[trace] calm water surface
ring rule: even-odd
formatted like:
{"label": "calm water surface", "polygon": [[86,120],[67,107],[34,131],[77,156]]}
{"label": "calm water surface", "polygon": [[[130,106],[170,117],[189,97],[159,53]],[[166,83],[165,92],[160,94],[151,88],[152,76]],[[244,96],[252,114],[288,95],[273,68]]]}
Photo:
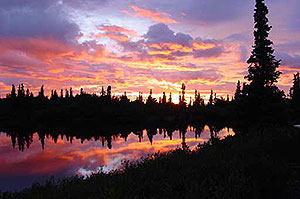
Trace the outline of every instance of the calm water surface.
{"label": "calm water surface", "polygon": [[[172,139],[162,130],[157,129],[157,135],[150,136],[145,129],[140,136],[132,133],[125,139],[118,136],[112,138],[111,142],[104,139],[83,141],[73,138],[72,143],[64,137],[60,137],[55,141],[50,137],[44,140],[44,150],[37,133],[33,134],[32,140],[30,140],[28,146],[25,145],[24,149],[18,147],[18,140],[16,139],[15,147],[13,147],[12,138],[5,133],[0,133],[0,155],[1,159],[0,168],[0,190],[4,191],[11,190],[19,190],[26,187],[30,187],[34,182],[38,182],[42,183],[51,177],[60,178],[77,175],[88,175],[99,170],[101,167],[105,172],[120,167],[123,159],[134,160],[159,151],[163,152],[180,147],[183,141],[191,148],[195,147],[199,144],[210,139],[211,133],[209,128],[206,125],[200,137],[195,136],[194,128],[189,127],[184,137],[179,131],[174,131],[172,135]],[[234,135],[233,130],[226,128],[218,132],[218,137],[223,138],[228,135]]]}

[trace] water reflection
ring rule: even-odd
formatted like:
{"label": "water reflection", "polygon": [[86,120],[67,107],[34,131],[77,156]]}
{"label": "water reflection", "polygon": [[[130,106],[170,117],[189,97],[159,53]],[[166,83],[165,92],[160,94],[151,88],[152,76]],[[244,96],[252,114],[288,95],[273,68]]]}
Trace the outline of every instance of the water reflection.
{"label": "water reflection", "polygon": [[59,178],[75,175],[85,175],[98,170],[102,168],[106,171],[117,168],[120,166],[122,160],[127,159],[131,160],[139,158],[158,151],[163,152],[183,146],[195,147],[200,143],[216,137],[222,138],[228,135],[234,135],[232,129],[226,128],[217,128],[213,126],[198,125],[197,127],[192,126],[177,128],[152,128],[141,130],[136,130],[132,132],[112,134],[109,136],[98,136],[89,134],[86,136],[67,133],[47,133],[42,131],[35,133],[25,133],[25,131],[17,131],[0,134],[0,153],[2,161],[0,165],[0,190],[17,190],[29,186],[34,182],[42,182],[46,179],[52,176]]}

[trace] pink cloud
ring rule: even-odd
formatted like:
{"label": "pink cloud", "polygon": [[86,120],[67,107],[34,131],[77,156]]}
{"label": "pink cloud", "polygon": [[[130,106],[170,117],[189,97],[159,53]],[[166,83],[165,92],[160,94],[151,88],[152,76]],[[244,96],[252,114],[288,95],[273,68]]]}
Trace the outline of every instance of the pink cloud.
{"label": "pink cloud", "polygon": [[110,26],[100,25],[98,28],[103,31],[108,32],[122,33],[128,36],[136,38],[140,38],[140,36],[136,31],[127,29],[119,26]]}
{"label": "pink cloud", "polygon": [[134,12],[131,12],[127,10],[123,10],[124,13],[130,15],[130,16],[146,18],[152,19],[154,21],[162,23],[170,24],[174,24],[178,23],[176,20],[172,19],[170,14],[163,12],[156,12],[149,10],[140,8],[140,7],[133,5],[131,5],[131,9],[132,8]]}

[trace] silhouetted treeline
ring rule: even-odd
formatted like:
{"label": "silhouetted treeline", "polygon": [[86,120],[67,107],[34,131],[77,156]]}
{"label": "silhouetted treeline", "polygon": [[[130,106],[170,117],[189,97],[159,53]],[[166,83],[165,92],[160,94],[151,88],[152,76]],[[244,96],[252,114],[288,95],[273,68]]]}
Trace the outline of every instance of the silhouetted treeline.
{"label": "silhouetted treeline", "polygon": [[205,103],[199,92],[195,89],[195,96],[187,103],[185,96],[185,85],[183,84],[179,99],[179,104],[173,104],[171,92],[168,97],[164,92],[163,97],[158,100],[152,97],[152,90],[144,101],[142,93],[133,101],[127,97],[126,92],[121,96],[113,96],[111,86],[104,90],[103,87],[100,95],[86,93],[82,88],[79,94],[74,95],[71,87],[69,90],[61,90],[59,94],[56,90],[52,91],[49,98],[45,96],[44,86],[42,86],[39,94],[35,96],[21,84],[17,89],[13,84],[11,93],[6,98],[0,99],[0,129],[15,126],[36,126],[35,128],[41,127],[62,126],[74,126],[80,129],[94,125],[100,128],[104,126],[115,126],[130,125],[143,126],[163,122],[184,123],[199,122],[203,123],[214,122],[220,122],[229,124],[240,122],[249,122],[257,120],[262,120],[268,122],[280,121],[281,122],[300,122],[299,111],[300,104],[299,73],[294,76],[294,83],[290,93],[290,98],[285,97],[284,93],[275,86],[260,87],[255,85],[249,85],[245,83],[241,85],[240,81],[238,82],[234,100],[227,99],[219,98],[212,90],[208,103]]}
{"label": "silhouetted treeline", "polygon": [[0,100],[0,128],[12,127],[16,126],[22,127],[30,126],[47,128],[53,126],[59,127],[68,126],[74,126],[74,128],[83,129],[87,126],[95,126],[100,129],[104,127],[129,125],[142,126],[157,124],[164,122],[185,123],[196,121],[203,121],[203,123],[208,123],[204,120],[219,120],[211,113],[216,105],[223,108],[230,104],[230,100],[219,99],[212,93],[210,102],[206,106],[197,89],[195,92],[195,101],[186,102],[185,91],[186,87],[183,83],[179,103],[175,105],[172,101],[172,93],[167,96],[163,92],[163,97],[158,100],[152,97],[152,89],[145,101],[141,93],[136,100],[132,101],[128,98],[126,92],[121,96],[116,97],[112,95],[112,90],[110,85],[105,91],[103,87],[100,95],[90,94],[81,89],[79,94],[74,95],[71,87],[69,90],[61,90],[59,94],[56,90],[51,91],[51,95],[49,98],[45,96],[44,86],[41,87],[39,94],[35,96],[22,84],[16,89],[13,84],[11,93],[5,98]]}

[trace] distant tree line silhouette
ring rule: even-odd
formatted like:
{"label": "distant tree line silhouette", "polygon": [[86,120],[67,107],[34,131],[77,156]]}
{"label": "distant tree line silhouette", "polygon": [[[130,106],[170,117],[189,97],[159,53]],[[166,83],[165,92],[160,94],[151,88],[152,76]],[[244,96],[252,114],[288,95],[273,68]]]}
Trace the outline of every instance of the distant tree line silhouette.
{"label": "distant tree line silhouette", "polygon": [[[45,95],[45,89],[43,84],[40,89],[36,97],[27,87],[26,91],[23,83],[18,85],[18,89],[16,91],[16,87],[13,83],[12,88],[10,93],[6,95],[6,100],[25,99],[23,98],[34,99],[32,98],[43,100],[50,102],[56,102],[60,100],[72,100],[81,98],[85,97],[86,98],[97,98],[106,101],[106,102],[111,101],[126,103],[137,102],[143,103],[148,105],[161,104],[171,104],[175,105],[173,102],[172,93],[169,94],[168,99],[165,91],[159,99],[153,98],[153,91],[151,88],[148,96],[146,100],[143,99],[143,93],[139,91],[139,95],[136,98],[136,100],[130,100],[127,96],[127,92],[125,92],[120,96],[112,96],[112,88],[109,84],[105,92],[103,85],[101,90],[100,95],[94,94],[96,93],[91,94],[87,92],[85,92],[83,88],[80,88],[79,94],[76,94],[74,97],[72,86],[69,90],[67,89],[60,89],[60,93],[56,90],[51,90],[50,98]],[[229,95],[227,95],[227,98],[222,97],[218,98],[216,93],[212,89],[210,95],[209,102],[205,105],[204,100],[201,96],[200,92],[196,88],[194,98],[190,97],[189,103],[188,104],[185,96],[186,92],[186,86],[183,82],[179,94],[179,101],[178,105],[184,107],[198,106],[213,105],[217,103],[217,101],[225,101],[229,102]]]}
{"label": "distant tree line silhouette", "polygon": [[80,130],[93,125],[101,127],[106,126],[122,126],[133,125],[143,127],[149,125],[165,123],[173,123],[182,124],[195,121],[207,121],[211,119],[205,113],[214,109],[214,106],[219,105],[225,106],[230,104],[229,97],[227,101],[223,98],[218,98],[212,91],[210,103],[206,104],[198,91],[196,89],[194,100],[190,99],[188,104],[185,95],[186,85],[182,84],[179,100],[179,104],[174,104],[171,92],[168,97],[164,91],[161,98],[157,99],[153,97],[153,91],[151,90],[145,101],[141,91],[135,100],[130,100],[127,96],[126,92],[120,96],[113,96],[111,86],[108,86],[106,90],[102,87],[100,95],[86,93],[81,87],[79,94],[74,95],[72,88],[65,90],[61,89],[59,94],[56,90],[52,90],[50,97],[46,97],[44,85],[42,85],[36,97],[33,93],[22,84],[17,87],[14,84],[10,93],[4,98],[0,99],[0,128],[4,129],[8,127],[23,127],[29,126],[33,128],[56,126],[59,127],[68,126],[66,127],[74,126]]}

